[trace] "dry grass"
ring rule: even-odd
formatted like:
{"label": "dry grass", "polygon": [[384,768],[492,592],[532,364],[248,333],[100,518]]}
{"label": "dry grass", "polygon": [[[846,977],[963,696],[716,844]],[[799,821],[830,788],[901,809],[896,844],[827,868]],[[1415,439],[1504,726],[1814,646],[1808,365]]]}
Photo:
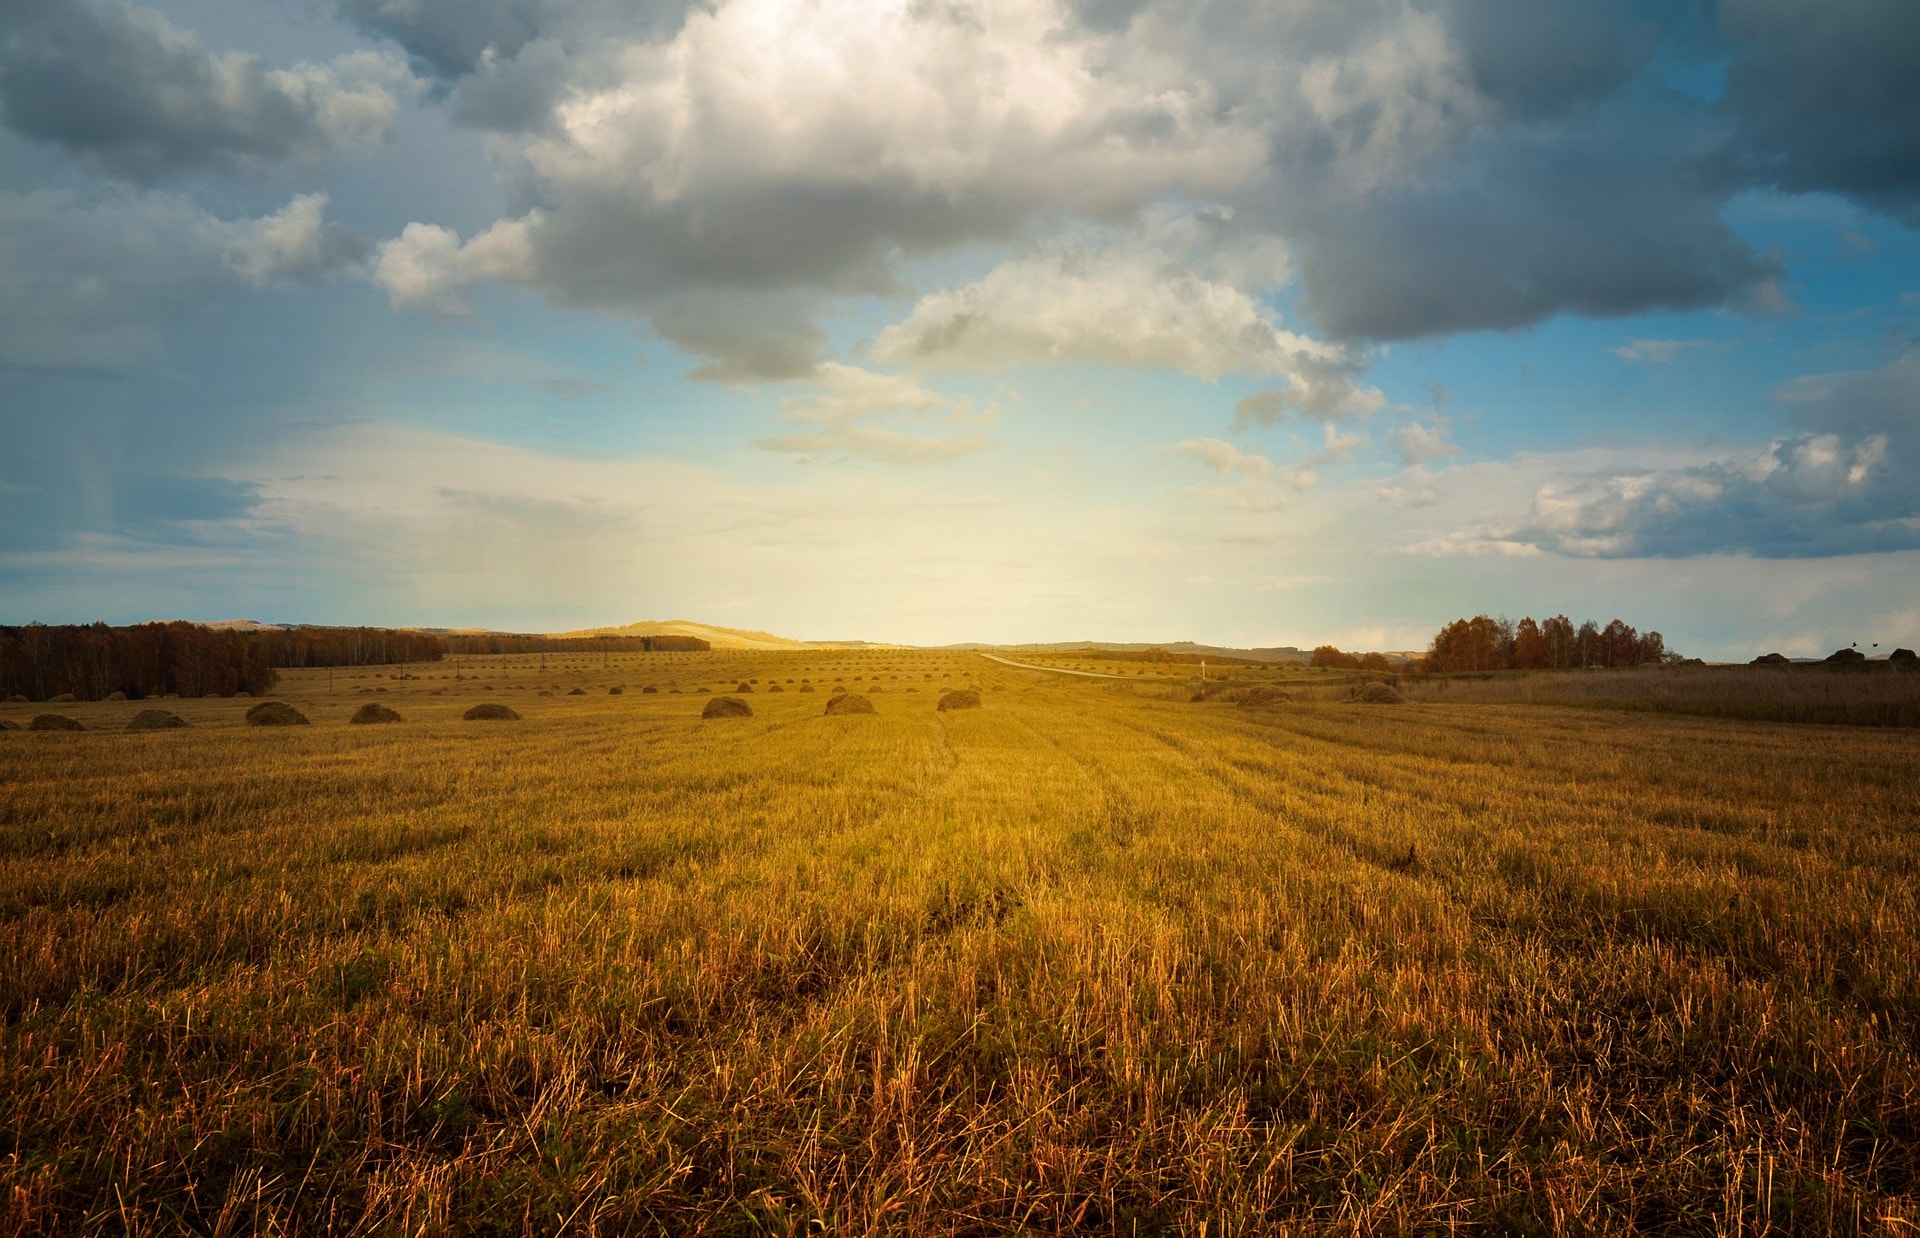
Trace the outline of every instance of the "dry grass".
{"label": "dry grass", "polygon": [[1412,700],[1471,702],[1529,702],[1591,706],[1736,719],[1827,724],[1920,727],[1920,674],[1880,664],[1841,670],[1815,665],[1784,667],[1711,666],[1625,670],[1444,675],[1400,681]]}
{"label": "dry grass", "polygon": [[[475,659],[407,681],[294,676],[282,694],[316,725],[269,731],[240,726],[243,702],[179,701],[192,731],[0,736],[0,1232],[744,1233],[1799,1232],[1904,1232],[1920,1219],[1920,842],[1912,735],[1525,705],[1287,703],[1260,709],[996,668],[975,658],[887,651],[533,662]],[[941,714],[921,695],[874,716],[827,719],[794,692],[725,729],[701,725],[695,689],[772,676],[985,689],[991,708]],[[490,690],[526,713],[514,728],[463,725],[460,713]],[[404,729],[342,725],[377,688],[406,709]],[[73,705],[91,728],[119,727],[138,705]],[[660,693],[566,697],[617,677]]]}

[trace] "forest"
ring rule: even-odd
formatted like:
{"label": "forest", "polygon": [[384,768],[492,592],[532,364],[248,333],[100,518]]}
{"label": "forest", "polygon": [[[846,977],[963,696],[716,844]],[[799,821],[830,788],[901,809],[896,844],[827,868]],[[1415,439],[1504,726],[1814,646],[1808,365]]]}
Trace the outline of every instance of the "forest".
{"label": "forest", "polygon": [[1543,669],[1622,668],[1680,660],[1678,654],[1668,649],[1660,632],[1650,630],[1643,633],[1616,617],[1603,627],[1590,619],[1576,627],[1566,615],[1556,615],[1541,622],[1527,616],[1516,624],[1504,617],[1496,619],[1483,614],[1454,620],[1439,630],[1432,640],[1423,669],[1442,672]]}

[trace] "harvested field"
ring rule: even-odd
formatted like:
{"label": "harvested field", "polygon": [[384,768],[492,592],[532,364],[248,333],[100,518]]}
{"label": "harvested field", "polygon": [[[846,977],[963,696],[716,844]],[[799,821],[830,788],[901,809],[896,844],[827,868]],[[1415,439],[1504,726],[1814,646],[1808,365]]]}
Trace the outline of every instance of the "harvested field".
{"label": "harvested field", "polygon": [[[907,709],[833,726],[796,693],[760,696],[750,724],[713,728],[668,694],[536,700],[527,662],[467,660],[526,706],[525,722],[481,737],[460,719],[482,690],[448,680],[394,685],[406,728],[347,726],[353,706],[301,672],[279,688],[315,725],[264,734],[231,701],[183,702],[193,727],[159,745],[120,733],[136,703],[83,702],[84,734],[11,734],[0,760],[0,1231],[547,1232],[592,1233],[986,1233],[1903,1232],[1920,1214],[1920,753],[1909,730],[1746,722],[1595,706],[1412,700],[1388,710],[1354,708],[1339,676],[1273,676],[1296,700],[1252,710],[1151,673],[1141,685],[993,667],[955,653],[742,654],[700,669],[709,682],[924,672],[989,693],[990,710]],[[619,671],[632,684],[692,675],[635,659]]]}

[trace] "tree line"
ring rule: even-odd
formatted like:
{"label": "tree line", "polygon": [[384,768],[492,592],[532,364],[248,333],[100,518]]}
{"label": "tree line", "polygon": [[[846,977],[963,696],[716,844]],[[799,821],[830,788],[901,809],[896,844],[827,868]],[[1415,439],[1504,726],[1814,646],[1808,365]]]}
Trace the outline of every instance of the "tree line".
{"label": "tree line", "polygon": [[175,694],[183,697],[228,696],[244,691],[257,695],[270,690],[277,680],[268,646],[249,633],[217,630],[182,621],[111,628],[107,624],[0,627],[0,696],[45,700],[67,694],[86,700],[105,699],[117,692],[133,699]]}
{"label": "tree line", "polygon": [[1481,615],[1456,620],[1439,629],[1424,660],[1424,669],[1435,671],[1478,671],[1512,669],[1565,669],[1630,667],[1678,660],[1679,655],[1668,649],[1659,631],[1640,632],[1617,617],[1603,627],[1589,619],[1576,627],[1565,614],[1538,621],[1528,616],[1518,622]]}

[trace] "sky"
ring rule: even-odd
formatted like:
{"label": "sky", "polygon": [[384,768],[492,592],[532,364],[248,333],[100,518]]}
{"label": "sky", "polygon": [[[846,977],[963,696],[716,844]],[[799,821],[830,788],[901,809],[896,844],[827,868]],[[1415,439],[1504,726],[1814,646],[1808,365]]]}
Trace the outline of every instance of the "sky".
{"label": "sky", "polygon": [[1097,0],[14,0],[0,9],[0,623],[231,619],[553,630],[677,617],[804,638],[928,643],[1099,639],[1417,650],[1448,619],[1482,613],[1624,620],[1708,659],[1920,644],[1920,13],[1908,0]]}

